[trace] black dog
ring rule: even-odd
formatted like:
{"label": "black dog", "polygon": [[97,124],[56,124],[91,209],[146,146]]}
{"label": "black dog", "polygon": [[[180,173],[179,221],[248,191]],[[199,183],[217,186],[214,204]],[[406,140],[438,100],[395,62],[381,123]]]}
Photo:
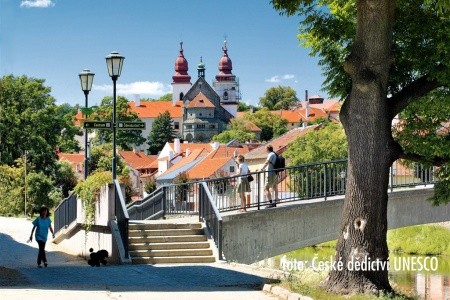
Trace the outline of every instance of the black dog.
{"label": "black dog", "polygon": [[89,261],[88,259],[88,264],[93,267],[94,266],[95,266],[99,267],[101,262],[104,265],[108,264],[107,263],[106,258],[110,257],[109,256],[109,254],[107,250],[100,250],[96,252],[93,252],[93,248],[90,248],[89,251],[91,252],[90,257]]}

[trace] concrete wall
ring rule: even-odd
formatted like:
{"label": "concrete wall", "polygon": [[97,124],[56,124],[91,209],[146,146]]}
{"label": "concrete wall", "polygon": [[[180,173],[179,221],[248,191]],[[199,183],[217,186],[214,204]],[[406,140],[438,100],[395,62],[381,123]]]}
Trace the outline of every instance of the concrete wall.
{"label": "concrete wall", "polygon": [[83,226],[85,218],[82,202],[80,198],[77,199],[77,219],[68,228],[61,230],[58,233],[54,241],[61,249],[70,254],[79,256],[87,259],[91,256],[89,250],[91,247],[95,251],[102,249],[108,250],[110,257],[108,261],[112,263],[119,261],[117,248],[113,239],[109,225],[109,220],[114,219],[114,186],[112,185],[102,187],[100,193],[100,197],[96,204],[95,223],[89,232],[85,231]]}
{"label": "concrete wall", "polygon": [[[339,198],[320,202],[306,201],[301,204],[294,204],[273,209],[250,212],[246,214],[239,214],[223,216],[223,249],[224,255],[228,261],[235,261],[243,263],[251,263],[304,247],[335,239],[338,237],[343,207],[343,196]],[[416,189],[404,191],[397,191],[389,194],[388,215],[388,228],[395,228],[413,225],[446,221],[450,221],[450,204],[433,207],[427,200],[434,192],[433,188],[427,189]]]}

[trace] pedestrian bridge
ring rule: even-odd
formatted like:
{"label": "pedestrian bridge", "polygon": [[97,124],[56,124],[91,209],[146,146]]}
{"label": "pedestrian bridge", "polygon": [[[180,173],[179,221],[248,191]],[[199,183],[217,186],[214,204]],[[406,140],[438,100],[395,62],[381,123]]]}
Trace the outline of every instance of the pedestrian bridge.
{"label": "pedestrian bridge", "polygon": [[[280,170],[278,187],[280,200],[276,208],[262,209],[268,203],[263,192],[267,172],[253,172],[255,179],[251,184],[253,189],[246,199],[247,213],[237,213],[241,203],[236,194],[237,177],[218,178],[187,183],[160,187],[141,201],[137,201],[126,207],[118,180],[105,193],[105,209],[97,208],[96,220],[104,220],[96,230],[99,235],[95,240],[103,239],[102,232],[112,232],[113,237],[107,239],[115,244],[120,257],[128,258],[128,221],[133,220],[155,220],[163,218],[169,219],[190,216],[204,223],[216,245],[219,258],[244,263],[251,263],[304,247],[338,238],[342,214],[346,182],[347,160],[301,165]],[[391,168],[390,174],[388,212],[388,225],[390,229],[413,225],[446,221],[450,221],[450,204],[433,207],[428,200],[433,194],[434,172],[433,168],[427,169],[417,166],[409,168],[400,164],[394,164]],[[67,230],[73,223],[82,224],[79,200],[75,196],[62,202],[55,211],[55,231],[62,229],[62,234],[57,234],[57,239],[64,239],[72,234]]]}
{"label": "pedestrian bridge", "polygon": [[[306,200],[299,203],[292,203],[288,205],[281,205],[273,209],[257,210],[242,214],[229,214],[222,216],[222,249],[225,259],[242,263],[251,263],[301,248],[332,240],[337,239],[340,230],[344,199],[343,195],[327,199]],[[388,213],[388,228],[390,229],[414,225],[450,221],[450,204],[434,207],[427,199],[432,196],[434,191],[433,186],[424,188],[411,188],[389,192]]]}

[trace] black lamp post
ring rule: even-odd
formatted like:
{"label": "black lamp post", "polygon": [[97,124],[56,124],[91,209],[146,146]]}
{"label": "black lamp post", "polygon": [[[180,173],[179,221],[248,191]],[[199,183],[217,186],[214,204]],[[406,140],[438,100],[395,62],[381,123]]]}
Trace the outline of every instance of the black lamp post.
{"label": "black lamp post", "polygon": [[112,177],[114,181],[116,178],[117,165],[116,154],[116,82],[118,78],[121,74],[123,62],[125,57],[121,56],[118,52],[112,52],[106,57],[106,61],[109,75],[113,81],[113,116],[112,120],[113,132],[113,149],[112,172]]}
{"label": "black lamp post", "polygon": [[[88,95],[92,87],[94,75],[96,75],[87,69],[84,69],[79,75],[81,86],[81,88],[85,95],[85,107],[88,108]],[[86,179],[88,175],[88,130],[89,129],[85,128],[85,149],[84,170],[84,179]]]}

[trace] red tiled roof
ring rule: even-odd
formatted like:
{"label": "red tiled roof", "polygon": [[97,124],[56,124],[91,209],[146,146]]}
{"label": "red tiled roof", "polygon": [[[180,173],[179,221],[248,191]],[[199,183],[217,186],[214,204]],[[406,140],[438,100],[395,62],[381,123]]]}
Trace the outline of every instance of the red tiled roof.
{"label": "red tiled roof", "polygon": [[[319,129],[321,127],[321,123],[317,125],[311,125],[311,126],[295,128],[284,134],[278,137],[273,139],[267,143],[273,146],[274,151],[279,154],[283,153],[287,145],[292,142],[297,138],[304,135],[308,132]],[[245,155],[245,159],[259,159],[263,158],[267,156],[266,145],[263,145],[251,151]]]}
{"label": "red tiled roof", "polygon": [[[196,149],[202,149],[211,150],[211,145],[207,143],[180,143],[180,152],[182,153],[186,151],[188,148],[191,152],[192,151]],[[174,146],[174,143],[169,143],[169,144],[172,149],[176,148]]]}
{"label": "red tiled roof", "polygon": [[249,152],[249,151],[248,147],[243,148],[237,147],[228,147],[224,145],[218,145],[220,146],[207,157],[213,159],[219,158],[234,157],[235,151],[237,155],[243,154],[241,155],[243,155]]}
{"label": "red tiled roof", "polygon": [[166,111],[168,111],[172,119],[173,118],[182,118],[182,102],[178,101],[174,107],[171,101],[141,101],[140,106],[136,107],[136,103],[131,101],[132,102],[128,102],[129,106],[130,106],[130,110],[137,113],[139,118],[155,118]]}
{"label": "red tiled roof", "polygon": [[201,92],[200,92],[192,99],[187,107],[190,108],[200,107],[203,108],[215,108],[214,104]]}
{"label": "red tiled roof", "polygon": [[172,172],[192,162],[201,157],[206,156],[208,152],[203,148],[199,149],[196,149],[192,151],[189,155],[184,157],[177,163],[168,168],[161,176]]}
{"label": "red tiled roof", "polygon": [[215,159],[208,157],[205,158],[205,159],[200,162],[188,172],[188,177],[191,179],[197,179],[210,178],[229,161],[234,158],[230,157],[214,158]]}
{"label": "red tiled roof", "polygon": [[63,153],[59,152],[58,154],[57,152],[58,158],[59,160],[63,160],[67,161],[71,163],[72,169],[74,172],[83,172],[84,170],[84,152],[76,153]]}
{"label": "red tiled roof", "polygon": [[146,169],[151,168],[151,165],[156,161],[157,164],[157,155],[153,155],[149,156],[145,155],[145,153],[141,151],[136,152],[132,151],[119,151],[119,155],[122,157],[126,164],[130,166],[135,169]]}

